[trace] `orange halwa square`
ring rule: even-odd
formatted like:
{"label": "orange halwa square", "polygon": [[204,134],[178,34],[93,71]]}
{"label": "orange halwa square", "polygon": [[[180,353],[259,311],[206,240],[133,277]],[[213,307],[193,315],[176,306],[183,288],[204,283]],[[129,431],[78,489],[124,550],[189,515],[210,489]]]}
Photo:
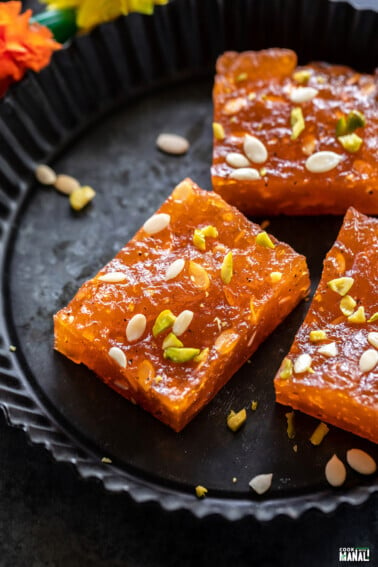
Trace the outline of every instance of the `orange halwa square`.
{"label": "orange halwa square", "polygon": [[344,214],[350,205],[365,213],[378,214],[378,112],[377,99],[378,75],[361,74],[347,67],[315,63],[298,68],[295,52],[284,49],[269,49],[258,52],[227,52],[218,59],[213,95],[214,105],[214,140],[212,174],[213,189],[227,201],[249,215],[271,215],[283,213],[289,215],[328,214]]}
{"label": "orange halwa square", "polygon": [[350,208],[346,214],[342,228],[334,245],[327,255],[321,280],[305,320],[298,332],[294,342],[275,379],[276,400],[288,405],[378,443],[378,298],[377,275],[378,240],[378,219],[367,217]]}
{"label": "orange halwa square", "polygon": [[94,371],[103,381],[125,397],[141,406],[177,431],[181,430],[230,378],[259,345],[308,292],[309,280],[305,259],[287,245],[269,236],[216,194],[202,190],[187,178],[174,189],[173,193],[115,257],[90,280],[84,283],[70,303],[55,315],[55,348],[76,363],[83,363]]}

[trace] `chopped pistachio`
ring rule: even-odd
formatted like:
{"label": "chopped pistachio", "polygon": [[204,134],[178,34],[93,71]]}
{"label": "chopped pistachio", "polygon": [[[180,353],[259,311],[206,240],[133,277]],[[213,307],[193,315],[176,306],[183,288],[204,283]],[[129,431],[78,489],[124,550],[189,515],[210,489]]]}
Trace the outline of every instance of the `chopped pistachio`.
{"label": "chopped pistachio", "polygon": [[256,236],[255,240],[256,244],[257,244],[270,249],[274,249],[275,245],[272,241],[268,234],[264,231],[263,231]]}
{"label": "chopped pistachio", "polygon": [[349,291],[353,285],[354,283],[354,279],[350,277],[340,277],[342,278],[337,278],[329,281],[327,285],[331,289],[337,293],[342,296],[345,296]]}
{"label": "chopped pistachio", "polygon": [[368,319],[368,323],[369,323],[373,322],[378,321],[378,312],[376,312]]}
{"label": "chopped pistachio", "polygon": [[262,177],[266,176],[267,172],[266,168],[264,167],[262,168],[261,168],[259,172],[261,177]]}
{"label": "chopped pistachio", "polygon": [[251,409],[252,411],[256,411],[256,410],[258,406],[258,401],[254,400],[251,403]]}
{"label": "chopped pistachio", "polygon": [[232,278],[233,274],[233,256],[231,250],[224,258],[221,268],[221,278],[224,284],[229,284]]}
{"label": "chopped pistachio", "polygon": [[201,485],[197,485],[195,488],[196,496],[199,498],[203,498],[208,492],[208,491],[205,487]]}
{"label": "chopped pistachio", "polygon": [[227,418],[227,426],[234,432],[238,431],[240,428],[245,422],[247,418],[247,414],[245,408],[244,408],[238,412],[237,413],[231,410]]}
{"label": "chopped pistachio", "polygon": [[315,331],[311,331],[309,335],[310,342],[314,342],[314,343],[322,341],[326,339],[327,339],[327,335],[325,331],[323,330],[313,330]]}
{"label": "chopped pistachio", "polygon": [[206,251],[206,237],[210,237],[215,238],[218,236],[218,232],[216,228],[210,225],[200,229],[195,229],[193,238],[193,242],[196,247],[202,251]]}
{"label": "chopped pistachio", "polygon": [[287,379],[292,376],[293,372],[293,364],[291,360],[287,358],[285,358],[282,363],[280,372],[279,377],[282,379]]}
{"label": "chopped pistachio", "polygon": [[256,97],[257,96],[255,92],[250,92],[247,97],[249,99],[247,100],[253,101]]}
{"label": "chopped pistachio", "polygon": [[205,236],[201,230],[202,229],[195,229],[194,232],[193,239],[193,243],[199,250],[204,251],[206,250],[206,243]]}
{"label": "chopped pistachio", "polygon": [[289,439],[293,439],[294,438],[296,433],[295,430],[295,416],[294,411],[293,411],[286,413],[285,416],[287,420],[287,435]]}
{"label": "chopped pistachio", "polygon": [[351,132],[360,127],[364,127],[366,125],[366,121],[365,116],[361,112],[354,110],[350,112],[349,112],[347,116],[347,123],[349,131],[350,132]]}
{"label": "chopped pistachio", "polygon": [[237,74],[236,81],[237,82],[245,81],[248,77],[248,74],[245,72],[243,72],[238,75]]}
{"label": "chopped pistachio", "polygon": [[293,78],[297,83],[302,84],[307,83],[311,76],[311,71],[309,70],[303,69],[305,70],[298,71],[294,73],[293,74]]}
{"label": "chopped pistachio", "polygon": [[271,273],[270,274],[270,278],[272,283],[276,283],[280,281],[281,281],[282,277],[282,272],[273,272]]}
{"label": "chopped pistachio", "polygon": [[356,323],[361,324],[366,322],[366,320],[365,311],[363,306],[360,306],[353,314],[348,317],[348,321],[352,323]]}
{"label": "chopped pistachio", "polygon": [[154,337],[155,337],[172,326],[175,322],[176,318],[173,313],[169,310],[163,310],[158,316],[155,321],[152,331]]}
{"label": "chopped pistachio", "polygon": [[170,360],[177,363],[185,363],[190,361],[200,354],[200,349],[195,348],[179,347],[169,347],[164,350],[164,358],[168,358]]}
{"label": "chopped pistachio", "polygon": [[348,130],[346,117],[344,116],[342,116],[338,121],[336,125],[336,135],[337,139],[339,137],[347,134]]}
{"label": "chopped pistachio", "polygon": [[76,211],[80,211],[95,198],[96,193],[92,187],[88,186],[84,186],[76,189],[69,195],[69,201],[72,209]]}
{"label": "chopped pistachio", "polygon": [[209,352],[209,348],[207,347],[206,346],[193,360],[194,362],[199,363],[203,362],[208,356]]}
{"label": "chopped pistachio", "polygon": [[310,443],[311,441],[312,445],[316,446],[320,445],[326,435],[328,434],[329,430],[328,426],[324,423],[322,422],[321,421],[312,434],[310,438]]}
{"label": "chopped pistachio", "polygon": [[341,299],[340,304],[340,309],[342,313],[346,316],[348,316],[352,315],[357,304],[355,300],[349,295],[346,295]]}
{"label": "chopped pistachio", "polygon": [[292,129],[291,141],[292,140],[296,140],[304,129],[305,129],[305,124],[302,110],[300,107],[296,107],[291,110],[291,113],[290,122]]}
{"label": "chopped pistachio", "polygon": [[352,134],[348,134],[343,136],[338,137],[338,140],[345,150],[351,153],[353,153],[357,152],[360,148],[363,142],[362,138],[357,135],[358,134],[353,133]]}
{"label": "chopped pistachio", "polygon": [[102,457],[101,460],[102,463],[107,464],[112,464],[112,460],[110,458],[106,457]]}
{"label": "chopped pistachio", "polygon": [[220,141],[224,140],[225,136],[224,128],[223,128],[222,124],[215,122],[214,122],[212,126],[213,126],[213,134],[215,138],[216,139]]}
{"label": "chopped pistachio", "polygon": [[10,345],[9,347],[9,351],[12,352],[16,352],[17,348],[15,345]]}
{"label": "chopped pistachio", "polygon": [[336,137],[340,137],[349,134],[353,133],[357,128],[364,127],[366,123],[365,117],[361,112],[354,110],[349,112],[347,116],[344,116],[339,119],[336,125]]}
{"label": "chopped pistachio", "polygon": [[170,332],[164,340],[162,346],[164,350],[170,347],[175,347],[180,348],[184,346],[183,344],[173,332]]}

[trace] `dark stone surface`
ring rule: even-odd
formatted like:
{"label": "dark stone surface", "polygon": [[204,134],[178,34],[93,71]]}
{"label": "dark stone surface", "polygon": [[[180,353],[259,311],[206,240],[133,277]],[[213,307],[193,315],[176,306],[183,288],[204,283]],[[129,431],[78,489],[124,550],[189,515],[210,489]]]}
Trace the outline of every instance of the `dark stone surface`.
{"label": "dark stone surface", "polygon": [[136,505],[127,496],[107,494],[95,481],[81,481],[72,467],[54,462],[45,449],[28,444],[26,436],[21,431],[8,427],[1,414],[0,426],[0,567],[95,567],[99,566],[120,567],[160,567],[214,565],[240,567],[256,565],[266,567],[277,565],[288,566],[338,566],[338,547],[369,546],[371,553],[370,565],[378,565],[378,495],[373,496],[368,503],[356,508],[342,507],[330,517],[314,512],[306,514],[298,523],[281,517],[266,526],[249,519],[233,524],[218,518],[198,520],[186,513],[165,513],[156,505]]}
{"label": "dark stone surface", "polygon": [[98,567],[166,567],[211,565],[243,567],[257,565],[263,567],[279,565],[286,566],[330,567],[339,565],[338,552],[340,546],[369,546],[371,551],[371,565],[378,565],[376,540],[378,531],[377,494],[366,504],[357,508],[343,507],[330,518],[318,513],[308,513],[298,522],[280,518],[267,525],[262,525],[248,519],[234,524],[215,517],[200,521],[185,513],[164,513],[155,505],[136,505],[126,496],[107,494],[95,481],[81,481],[71,466],[55,463],[45,449],[29,446],[23,432],[8,427],[2,415],[0,421],[0,453],[1,457],[0,482],[0,567]]}

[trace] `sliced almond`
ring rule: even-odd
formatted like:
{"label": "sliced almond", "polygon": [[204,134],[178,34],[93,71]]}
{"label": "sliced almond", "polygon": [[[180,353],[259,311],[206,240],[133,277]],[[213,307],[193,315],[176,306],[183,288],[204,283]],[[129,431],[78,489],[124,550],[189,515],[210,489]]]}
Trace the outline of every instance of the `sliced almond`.
{"label": "sliced almond", "polygon": [[248,134],[246,134],[244,138],[243,148],[244,152],[247,157],[251,162],[259,164],[263,163],[267,160],[268,156],[267,150],[264,144],[257,138]]}
{"label": "sliced almond", "polygon": [[161,133],[156,140],[156,144],[159,149],[164,152],[169,154],[176,155],[183,155],[188,151],[189,147],[189,143],[187,139],[181,136],[175,134],[167,133]]}
{"label": "sliced almond", "polygon": [[371,345],[377,349],[378,349],[378,332],[370,332],[368,335],[368,341]]}
{"label": "sliced almond", "polygon": [[272,483],[273,473],[268,473],[270,474],[264,474],[258,475],[251,479],[249,483],[249,485],[256,493],[260,495],[266,492],[270,489]]}
{"label": "sliced almond", "polygon": [[359,363],[359,368],[362,373],[366,373],[369,372],[375,368],[378,363],[378,351],[374,349],[369,349],[364,352],[360,358]]}
{"label": "sliced almond", "polygon": [[294,88],[290,93],[289,97],[292,102],[296,104],[301,103],[307,102],[311,100],[318,94],[318,90],[312,87],[297,87],[299,88]]}
{"label": "sliced almond", "polygon": [[156,214],[152,216],[144,223],[143,228],[146,233],[150,235],[156,234],[167,228],[170,222],[170,214],[161,213],[160,214]]}
{"label": "sliced almond", "polygon": [[375,461],[370,455],[363,451],[359,449],[350,449],[346,455],[347,462],[352,469],[361,474],[365,475],[369,475],[375,473],[377,469],[377,466]]}
{"label": "sliced almond", "polygon": [[337,356],[338,352],[338,350],[336,342],[334,342],[321,346],[318,350],[319,353],[327,357],[333,357]]}
{"label": "sliced almond", "polygon": [[145,331],[147,322],[146,317],[142,314],[135,314],[132,318],[128,323],[126,330],[126,337],[129,342],[134,342],[141,338]]}
{"label": "sliced almond", "polygon": [[343,158],[341,155],[334,152],[328,151],[320,151],[311,155],[306,161],[305,166],[307,170],[313,173],[322,173],[327,172],[333,169],[339,165]]}
{"label": "sliced almond", "polygon": [[242,154],[235,152],[231,152],[226,155],[226,162],[230,167],[237,168],[245,168],[249,166],[250,164],[249,160]]}
{"label": "sliced almond", "polygon": [[256,180],[261,178],[259,171],[257,169],[251,168],[247,167],[249,168],[240,168],[235,170],[230,173],[229,177],[232,179],[244,181],[242,180]]}
{"label": "sliced almond", "polygon": [[177,336],[181,336],[189,327],[192,321],[194,314],[192,311],[188,310],[183,310],[177,317],[174,323],[172,328],[172,332]]}
{"label": "sliced almond", "polygon": [[126,368],[127,362],[126,356],[125,355],[123,351],[118,347],[111,347],[109,351],[108,352],[109,356],[122,368]]}
{"label": "sliced almond", "polygon": [[54,170],[50,167],[46,165],[42,164],[41,164],[36,168],[35,172],[35,175],[37,179],[41,184],[46,185],[54,185],[56,181],[57,177],[57,176]]}
{"label": "sliced almond", "polygon": [[63,174],[61,174],[56,177],[54,184],[55,189],[64,194],[68,195],[72,194],[75,190],[80,189],[80,184],[78,180],[71,176]]}
{"label": "sliced almond", "polygon": [[311,367],[312,359],[310,355],[306,353],[299,355],[294,364],[294,372],[297,374],[303,373],[307,372],[310,368]]}
{"label": "sliced almond", "polygon": [[118,283],[126,280],[127,278],[126,274],[122,272],[118,271],[113,271],[115,272],[108,272],[98,277],[98,280],[109,283]]}
{"label": "sliced almond", "polygon": [[335,453],[327,463],[325,469],[325,475],[327,480],[329,484],[335,487],[341,486],[345,482],[346,476],[346,469],[344,465],[340,459],[339,459]]}
{"label": "sliced almond", "polygon": [[168,267],[165,274],[165,280],[168,281],[175,278],[181,273],[184,268],[185,264],[185,260],[183,259],[178,259],[168,266]]}

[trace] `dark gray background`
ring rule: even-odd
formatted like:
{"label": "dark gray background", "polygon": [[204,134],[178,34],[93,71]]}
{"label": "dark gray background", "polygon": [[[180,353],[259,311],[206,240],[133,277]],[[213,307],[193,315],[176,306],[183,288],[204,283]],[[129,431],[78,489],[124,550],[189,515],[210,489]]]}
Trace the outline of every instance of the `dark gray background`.
{"label": "dark gray background", "polygon": [[[238,567],[260,565],[264,567],[276,565],[294,566],[305,565],[309,567],[338,565],[338,548],[346,546],[370,546],[372,558],[371,565],[378,565],[376,540],[378,532],[377,494],[366,504],[357,508],[341,507],[336,514],[329,517],[316,513],[307,514],[297,523],[280,517],[269,525],[261,525],[250,519],[231,524],[217,517],[200,521],[185,513],[166,514],[156,505],[136,505],[126,496],[107,494],[95,481],[81,481],[72,467],[54,462],[45,449],[29,446],[26,437],[22,432],[7,426],[4,417],[0,416],[0,567],[26,567],[97,566],[158,567],[204,565],[228,565]],[[34,1],[24,5],[36,5]]]}

